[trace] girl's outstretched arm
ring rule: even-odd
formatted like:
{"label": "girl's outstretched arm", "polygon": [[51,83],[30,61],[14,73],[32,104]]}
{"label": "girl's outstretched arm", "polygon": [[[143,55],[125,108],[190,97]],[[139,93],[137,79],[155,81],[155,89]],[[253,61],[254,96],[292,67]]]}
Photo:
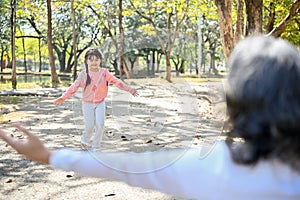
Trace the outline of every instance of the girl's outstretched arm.
{"label": "girl's outstretched arm", "polygon": [[138,93],[137,89],[131,87],[125,83],[124,82],[113,75],[107,70],[105,71],[106,75],[105,76],[107,77],[107,81],[110,83],[114,84],[115,85],[119,88],[123,90],[127,91],[131,94],[136,97],[137,95],[138,97]]}
{"label": "girl's outstretched arm", "polygon": [[58,98],[53,101],[53,104],[57,105],[61,105],[65,100],[61,97]]}
{"label": "girl's outstretched arm", "polygon": [[38,137],[31,133],[31,132],[20,125],[15,125],[15,127],[23,132],[27,137],[25,140],[17,139],[8,135],[5,131],[0,128],[0,138],[6,142],[20,154],[21,154],[27,157],[28,159],[36,161],[45,164],[49,164],[49,160],[52,153],[49,149],[47,149]]}

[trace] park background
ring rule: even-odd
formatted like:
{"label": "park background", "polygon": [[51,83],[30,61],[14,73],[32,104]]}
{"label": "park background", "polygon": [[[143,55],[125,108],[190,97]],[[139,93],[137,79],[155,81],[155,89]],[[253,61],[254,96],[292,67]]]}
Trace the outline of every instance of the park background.
{"label": "park background", "polygon": [[[284,38],[299,47],[300,43],[299,26],[300,17],[299,12],[300,0],[228,0],[224,1],[174,0],[170,1],[104,0],[93,1],[87,0],[78,1],[74,0],[43,1],[35,0],[1,0],[0,5],[1,26],[0,35],[1,83],[1,89],[16,89],[22,87],[30,87],[25,84],[18,84],[17,75],[22,82],[27,82],[27,77],[40,86],[56,87],[61,82],[67,78],[74,80],[82,67],[84,53],[87,48],[94,47],[100,49],[104,57],[103,66],[110,69],[113,73],[122,79],[138,78],[161,77],[171,82],[173,76],[193,77],[200,78],[208,74],[218,75],[226,70],[226,62],[232,50],[237,42],[247,36],[257,34]],[[52,75],[48,84],[45,83],[45,78],[33,79],[27,74],[44,75]],[[7,81],[11,86],[3,86]]]}
{"label": "park background", "polygon": [[[112,86],[107,97],[107,106],[104,151],[131,151],[140,152],[182,147],[198,146],[205,142],[213,144],[217,138],[221,138],[226,109],[224,102],[223,83],[228,70],[226,65],[229,55],[238,41],[250,35],[259,34],[284,38],[299,48],[300,44],[299,25],[299,0],[216,0],[212,1],[182,0],[138,0],[100,0],[96,1],[84,0],[55,0],[0,0],[0,54],[1,58],[0,87],[0,125],[13,136],[21,140],[25,137],[10,125],[21,122],[44,141],[53,149],[64,147],[80,149],[80,137],[84,126],[81,111],[80,91],[72,98],[59,107],[52,105],[53,100],[62,94],[73,81],[83,66],[83,56],[86,50],[91,47],[98,48],[103,53],[103,66],[130,85],[138,89],[140,96],[134,97]],[[63,172],[29,161],[18,155],[0,140],[0,199],[164,199],[182,199],[157,192],[133,187],[114,181],[85,177],[69,172]]]}

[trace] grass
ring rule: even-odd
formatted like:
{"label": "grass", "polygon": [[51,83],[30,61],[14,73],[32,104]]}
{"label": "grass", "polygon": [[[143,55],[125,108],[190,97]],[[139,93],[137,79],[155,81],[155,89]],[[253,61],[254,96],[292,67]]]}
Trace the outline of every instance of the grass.
{"label": "grass", "polygon": [[202,83],[205,82],[219,82],[225,80],[224,78],[194,78],[186,77],[188,78],[183,78],[188,82]]}
{"label": "grass", "polygon": [[[17,89],[26,89],[47,88],[55,88],[68,87],[73,81],[66,82],[62,82],[54,86],[53,85],[51,81],[47,81],[49,82],[41,82],[21,83],[17,83]],[[223,78],[203,78],[183,77],[172,77],[171,79],[172,83],[178,83],[191,82],[195,83],[214,82],[218,82],[224,80]],[[160,84],[171,84],[163,77],[159,77],[155,78],[151,78],[135,79],[136,78],[129,79],[125,79],[125,82],[129,84],[134,83],[138,85],[139,84],[151,84],[155,85]],[[1,83],[0,86],[0,90],[11,90],[12,88],[12,84],[13,83],[10,82],[6,83]]]}
{"label": "grass", "polygon": [[10,122],[11,120],[11,119],[19,117],[17,118],[19,118],[23,116],[23,114],[18,112],[9,112],[11,113],[3,114],[0,116],[0,123]]}
{"label": "grass", "polygon": [[[29,89],[40,88],[40,86],[36,83],[23,83],[21,84],[17,84],[17,89]],[[0,90],[11,90],[12,88],[12,83],[1,83],[0,88]]]}
{"label": "grass", "polygon": [[[51,76],[50,72],[38,72],[28,71],[28,73],[26,74],[38,77],[42,76],[43,77],[49,77],[45,80],[46,79],[41,79],[41,81],[34,81],[30,82],[20,81],[17,82],[17,89],[27,89],[46,88],[53,88],[64,87],[68,87],[69,85],[72,81],[65,81],[60,78],[61,79],[59,84],[55,85],[52,84],[51,80]],[[0,90],[10,90],[12,89],[11,76],[11,69],[4,69],[2,73],[1,71],[1,76],[5,78],[6,80],[7,81],[2,81],[0,85]],[[24,70],[17,69],[17,77],[18,75],[19,74],[24,74]],[[71,76],[70,74],[62,73],[61,73],[58,75]]]}
{"label": "grass", "polygon": [[[66,80],[61,79],[60,83],[56,85],[53,85],[51,81],[51,74],[48,72],[43,72],[39,73],[33,72],[29,72],[32,76],[32,74],[39,75],[48,75],[49,79],[43,79],[36,81],[30,82],[18,81],[17,84],[17,89],[25,89],[48,88],[53,88],[68,87],[73,81],[72,79]],[[196,74],[192,74],[186,73],[188,74],[180,74],[179,78],[174,75],[171,78],[172,83],[180,83],[191,82],[196,83],[213,82],[217,82],[222,81],[225,79],[223,75],[222,76],[208,75],[203,75],[203,76],[199,78]],[[165,78],[165,74],[158,74],[158,76],[154,78],[139,78],[125,79],[125,80],[128,84],[132,84],[133,83],[137,85],[142,84],[149,84],[153,85],[162,84],[171,84]],[[0,85],[0,90],[11,90],[12,86],[11,81],[7,81],[7,83],[3,82]],[[3,76],[9,77],[10,79],[11,73],[10,69],[5,69],[3,72]],[[18,69],[17,74],[21,74],[25,71],[19,70]],[[61,73],[61,75],[72,75],[68,74]],[[36,80],[38,79],[33,79]]]}
{"label": "grass", "polygon": [[[43,82],[41,83],[35,82],[31,83],[17,83],[17,89],[28,89],[45,88],[53,88],[68,87],[69,85],[69,83],[60,83],[54,86],[53,85],[51,82]],[[12,83],[1,83],[0,88],[0,90],[11,90],[12,88]]]}
{"label": "grass", "polygon": [[15,96],[0,96],[0,106],[4,104],[15,104],[23,102],[24,97],[23,99],[23,97]]}
{"label": "grass", "polygon": [[196,83],[215,82],[219,82],[225,80],[225,77],[222,76],[220,77],[215,76],[201,77],[199,79],[197,75],[192,75],[186,74],[188,75],[182,75],[182,73],[179,77],[173,76],[171,78],[171,83],[166,80],[164,75],[163,77],[162,75],[154,78],[140,78],[136,79],[136,78],[129,79],[125,79],[125,82],[129,84],[131,84],[133,83],[137,85],[141,84],[145,84],[156,85],[163,84],[182,83],[190,82],[192,83]]}
{"label": "grass", "polygon": [[16,104],[24,103],[24,97],[14,96],[0,96],[0,122],[2,123],[6,121],[9,121],[9,119],[13,118],[20,115],[20,113],[12,112],[11,113],[9,108],[18,105]]}

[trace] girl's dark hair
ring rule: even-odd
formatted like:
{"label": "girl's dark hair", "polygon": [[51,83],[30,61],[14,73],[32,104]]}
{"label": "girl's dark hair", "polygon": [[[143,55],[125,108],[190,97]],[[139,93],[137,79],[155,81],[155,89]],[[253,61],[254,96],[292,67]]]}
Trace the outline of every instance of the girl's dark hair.
{"label": "girl's dark hair", "polygon": [[85,86],[84,90],[91,82],[91,79],[89,75],[89,71],[88,67],[87,62],[88,59],[94,56],[100,59],[101,60],[100,65],[101,68],[102,66],[102,56],[99,50],[95,49],[88,49],[90,50],[86,50],[88,51],[86,52],[84,61],[87,77],[86,83]]}
{"label": "girl's dark hair", "polygon": [[[250,164],[255,164],[259,159],[277,158],[300,170],[300,89],[299,85],[300,81],[300,58],[299,53],[293,46],[281,39],[259,36],[253,36],[239,43],[233,52],[229,60],[229,64],[230,70],[226,87],[227,109],[229,127],[228,134],[226,141],[230,148],[232,157],[237,163]],[[239,138],[242,142],[234,142],[233,138]]]}

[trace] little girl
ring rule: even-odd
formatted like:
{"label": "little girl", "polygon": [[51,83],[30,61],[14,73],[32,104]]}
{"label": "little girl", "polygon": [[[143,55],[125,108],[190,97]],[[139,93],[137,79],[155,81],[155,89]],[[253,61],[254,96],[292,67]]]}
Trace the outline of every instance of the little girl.
{"label": "little girl", "polygon": [[100,150],[100,142],[101,142],[103,133],[105,116],[105,99],[107,95],[108,91],[108,87],[109,83],[116,85],[117,87],[130,93],[134,96],[137,96],[138,94],[137,90],[127,85],[119,79],[112,75],[107,69],[103,68],[101,64],[102,56],[100,52],[96,49],[90,49],[86,52],[84,61],[86,70],[81,71],[75,81],[67,90],[62,96],[54,100],[54,105],[59,105],[69,98],[73,96],[81,86],[83,88],[82,95],[82,105],[83,113],[85,124],[85,130],[81,138],[81,144],[82,148],[86,150],[91,146],[93,150]]}

